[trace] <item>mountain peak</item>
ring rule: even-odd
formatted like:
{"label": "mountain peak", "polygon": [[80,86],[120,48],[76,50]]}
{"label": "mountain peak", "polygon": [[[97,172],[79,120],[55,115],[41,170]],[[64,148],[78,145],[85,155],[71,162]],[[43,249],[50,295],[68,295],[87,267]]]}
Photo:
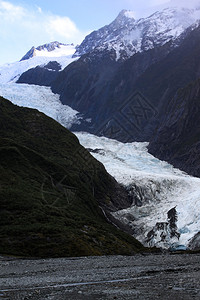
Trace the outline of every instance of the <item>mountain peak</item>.
{"label": "mountain peak", "polygon": [[134,14],[135,15],[134,11],[128,10],[123,9],[118,15],[116,19],[120,19],[125,17],[128,18],[134,19],[135,18]]}
{"label": "mountain peak", "polygon": [[88,35],[77,49],[75,55],[78,56],[91,52],[95,49],[98,51],[111,50],[115,52],[116,60],[122,59],[123,60],[128,58],[138,52],[146,51],[163,45],[171,41],[175,41],[185,30],[196,23],[196,21],[200,19],[200,9],[195,9],[171,7],[158,11],[148,17],[137,20],[134,19],[134,12],[129,10],[122,10],[114,21],[110,24]]}
{"label": "mountain peak", "polygon": [[126,26],[127,24],[132,25],[135,23],[134,14],[134,12],[130,10],[125,10],[125,9],[121,11],[113,22],[109,25],[107,26],[111,26],[115,27],[112,29],[115,29],[119,27]]}

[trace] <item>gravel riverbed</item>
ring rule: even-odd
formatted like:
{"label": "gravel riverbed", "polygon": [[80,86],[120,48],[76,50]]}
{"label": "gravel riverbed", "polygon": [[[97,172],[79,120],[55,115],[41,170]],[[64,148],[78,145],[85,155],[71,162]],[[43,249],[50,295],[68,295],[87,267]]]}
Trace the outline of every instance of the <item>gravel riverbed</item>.
{"label": "gravel riverbed", "polygon": [[136,299],[145,300],[150,299],[173,300],[171,299],[181,300],[200,299],[200,255],[191,255],[187,254],[179,255],[161,254],[157,255],[115,256],[93,257],[69,258],[45,259],[22,259],[0,256],[0,299],[19,300],[69,300],[78,299],[88,300],[103,299]]}

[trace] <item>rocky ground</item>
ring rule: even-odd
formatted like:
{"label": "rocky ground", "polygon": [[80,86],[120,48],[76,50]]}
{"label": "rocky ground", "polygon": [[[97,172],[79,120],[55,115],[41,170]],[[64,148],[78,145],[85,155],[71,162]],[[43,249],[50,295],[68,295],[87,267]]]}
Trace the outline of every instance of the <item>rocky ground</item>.
{"label": "rocky ground", "polygon": [[118,256],[90,257],[74,258],[42,259],[19,259],[8,257],[0,257],[0,299],[19,300],[45,300],[82,299],[86,300],[101,299],[138,299],[142,300],[153,299],[171,300],[172,299],[181,300],[200,299],[200,255],[190,255],[186,254],[182,255],[160,255],[154,255]]}

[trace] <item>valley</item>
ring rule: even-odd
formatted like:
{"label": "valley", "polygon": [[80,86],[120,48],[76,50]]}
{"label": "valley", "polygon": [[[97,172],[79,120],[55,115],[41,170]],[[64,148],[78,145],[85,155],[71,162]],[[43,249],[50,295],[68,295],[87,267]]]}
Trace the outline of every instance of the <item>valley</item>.
{"label": "valley", "polygon": [[[23,1],[0,0],[1,28],[0,32],[2,63],[0,67],[0,300],[111,300],[115,299],[162,300],[200,300],[200,58],[200,0],[182,1],[121,1],[78,1],[40,1],[30,0],[28,4]],[[3,57],[17,57],[19,52],[19,60],[9,63]],[[129,9],[122,9],[125,2]]]}
{"label": "valley", "polygon": [[[193,249],[195,243],[192,239],[199,231],[199,226],[200,218],[199,214],[200,208],[200,179],[190,176],[176,168],[166,162],[160,160],[148,153],[148,143],[143,142],[123,143],[115,140],[97,136],[87,133],[83,133],[75,132],[81,144],[99,161],[104,165],[108,173],[112,175],[116,180],[126,188],[129,194],[132,205],[128,208],[113,212],[112,216],[126,226],[129,232],[143,244],[152,247],[154,246],[166,249],[170,248]],[[45,113],[59,122],[66,127],[70,128],[75,122],[78,122],[77,112],[66,106],[60,103],[59,96],[52,93],[50,88],[33,85],[12,83],[8,84],[0,85],[1,90],[1,94],[16,104],[22,106],[35,108]],[[169,224],[168,212],[175,207],[176,209],[177,219],[175,223],[176,230],[170,229]]]}
{"label": "valley", "polygon": [[[200,12],[199,7],[193,8],[169,7],[154,13],[148,17],[135,20],[133,12],[122,10],[113,22],[87,35],[80,45],[52,42],[36,47],[34,46],[17,62],[0,66],[0,91],[1,101],[1,123],[2,153],[2,174],[7,174],[7,167],[3,162],[7,161],[10,174],[15,174],[14,178],[8,176],[8,185],[3,175],[0,186],[11,185],[11,196],[5,196],[10,191],[5,189],[0,190],[3,204],[3,223],[6,233],[2,230],[3,240],[9,245],[7,215],[13,226],[19,221],[12,216],[20,214],[26,223],[28,214],[20,210],[20,205],[29,207],[34,221],[40,223],[39,229],[27,225],[28,239],[19,224],[19,236],[23,231],[23,238],[19,241],[29,246],[21,255],[59,255],[48,250],[42,245],[41,254],[35,247],[32,254],[29,243],[43,239],[56,245],[56,238],[52,241],[49,237],[48,219],[52,221],[51,226],[59,219],[58,231],[61,235],[65,245],[63,250],[56,248],[59,253],[69,256],[74,252],[67,240],[73,241],[78,236],[83,244],[80,253],[75,241],[76,255],[130,254],[139,252],[146,247],[156,247],[168,250],[199,250],[200,198],[199,128],[200,70],[199,52]],[[71,201],[66,194],[67,181],[71,182],[73,190],[78,188],[77,203]],[[28,202],[20,200],[26,199],[31,177],[33,191]],[[106,246],[111,237],[107,225],[116,237],[111,247]],[[42,213],[48,215],[43,223],[38,207],[42,208]],[[16,178],[19,179],[24,189],[22,196]],[[15,192],[17,201],[13,204],[11,200]],[[48,192],[45,198],[44,186],[48,185]],[[12,226],[12,233],[14,238],[16,228]],[[66,224],[64,236],[62,232],[63,224]],[[22,170],[15,162],[22,163]],[[13,159],[13,165],[9,160],[9,154]],[[67,202],[70,206],[73,211],[69,212]],[[78,215],[76,211],[77,204],[80,210]],[[15,244],[14,254],[19,248]],[[99,219],[94,221],[96,213]],[[101,236],[101,224],[104,228]],[[13,106],[6,99],[17,105]],[[31,168],[24,168],[27,163]],[[2,246],[4,253],[7,246]],[[34,201],[33,209],[30,201]],[[77,223],[71,220],[78,219]]]}

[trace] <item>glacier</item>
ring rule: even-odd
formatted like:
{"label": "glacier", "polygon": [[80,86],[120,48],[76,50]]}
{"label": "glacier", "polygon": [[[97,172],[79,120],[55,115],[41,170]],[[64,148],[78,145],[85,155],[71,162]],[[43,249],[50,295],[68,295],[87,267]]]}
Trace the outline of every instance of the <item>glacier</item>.
{"label": "glacier", "polygon": [[[90,151],[93,156],[103,164],[108,172],[133,195],[134,202],[129,208],[117,211],[112,213],[114,217],[131,228],[134,237],[141,241],[145,246],[155,246],[163,248],[177,247],[182,245],[187,248],[190,241],[199,231],[200,219],[200,179],[190,176],[167,163],[156,158],[147,152],[148,143],[141,143],[137,142],[129,143],[122,143],[115,140],[97,136],[83,132],[75,132],[81,144]],[[53,94],[50,88],[32,85],[11,83],[9,84],[0,84],[0,95],[6,98],[16,105],[32,108],[35,108],[51,117],[69,129],[73,123],[79,122],[79,116],[78,112],[65,105],[61,104],[59,99],[59,95]],[[171,233],[167,225],[169,223],[168,216],[168,212],[176,207],[177,217],[177,228],[178,236],[170,236]],[[155,231],[151,239],[148,239],[149,233],[153,230]]]}
{"label": "glacier", "polygon": [[70,107],[61,103],[59,95],[52,92],[50,87],[39,86],[35,85],[21,84],[12,83],[6,84],[0,84],[0,96],[1,96],[9,100],[14,104],[25,107],[32,108],[36,109],[59,122],[60,124],[69,129],[73,124],[77,124],[81,118],[78,114],[78,110],[77,112]]}
{"label": "glacier", "polygon": [[[103,163],[106,169],[116,180],[127,188],[131,193],[132,189],[137,196],[138,205],[135,203],[128,208],[113,213],[114,217],[130,227],[134,232],[133,236],[147,246],[155,246],[163,248],[178,247],[182,245],[187,248],[192,237],[199,232],[200,224],[200,179],[190,176],[174,167],[166,162],[160,160],[149,154],[147,149],[148,143],[140,143],[136,142],[130,143],[123,143],[103,137],[99,137],[86,133],[80,133],[76,132],[77,137],[82,145],[90,150],[92,155],[98,160]],[[177,214],[177,226],[178,236],[170,236],[170,232],[168,229],[164,234],[167,236],[163,240],[163,230],[157,230],[156,234],[148,242],[148,234],[158,224],[168,224],[168,213],[172,208],[176,208]]]}
{"label": "glacier", "polygon": [[[156,158],[148,153],[148,143],[122,143],[118,141],[81,132],[75,132],[81,144],[89,150],[93,156],[103,164],[108,172],[121,184],[126,188],[132,200],[132,204],[129,208],[112,212],[113,217],[119,220],[131,229],[133,236],[147,246],[155,246],[167,249],[169,248],[188,247],[191,240],[200,230],[200,179],[191,176]],[[35,56],[25,60],[0,66],[0,95],[6,98],[16,105],[37,109],[60,123],[67,128],[71,128],[72,124],[78,123],[81,117],[79,112],[61,103],[59,95],[53,93],[49,87],[15,83],[22,73],[37,66],[44,66],[51,61],[57,61],[63,70],[69,64],[78,59],[78,56],[91,51],[95,48],[99,50],[115,50],[116,60],[123,59],[123,53],[126,52],[124,59],[135,53],[148,50],[171,41],[177,42],[177,38],[192,24],[195,28],[195,23],[200,17],[200,9],[194,10],[169,8],[156,13],[145,19],[134,20],[134,13],[123,11],[113,23],[89,35],[77,49],[73,46],[62,46],[50,52],[45,49],[35,51]],[[76,50],[76,56],[73,56]]]}

